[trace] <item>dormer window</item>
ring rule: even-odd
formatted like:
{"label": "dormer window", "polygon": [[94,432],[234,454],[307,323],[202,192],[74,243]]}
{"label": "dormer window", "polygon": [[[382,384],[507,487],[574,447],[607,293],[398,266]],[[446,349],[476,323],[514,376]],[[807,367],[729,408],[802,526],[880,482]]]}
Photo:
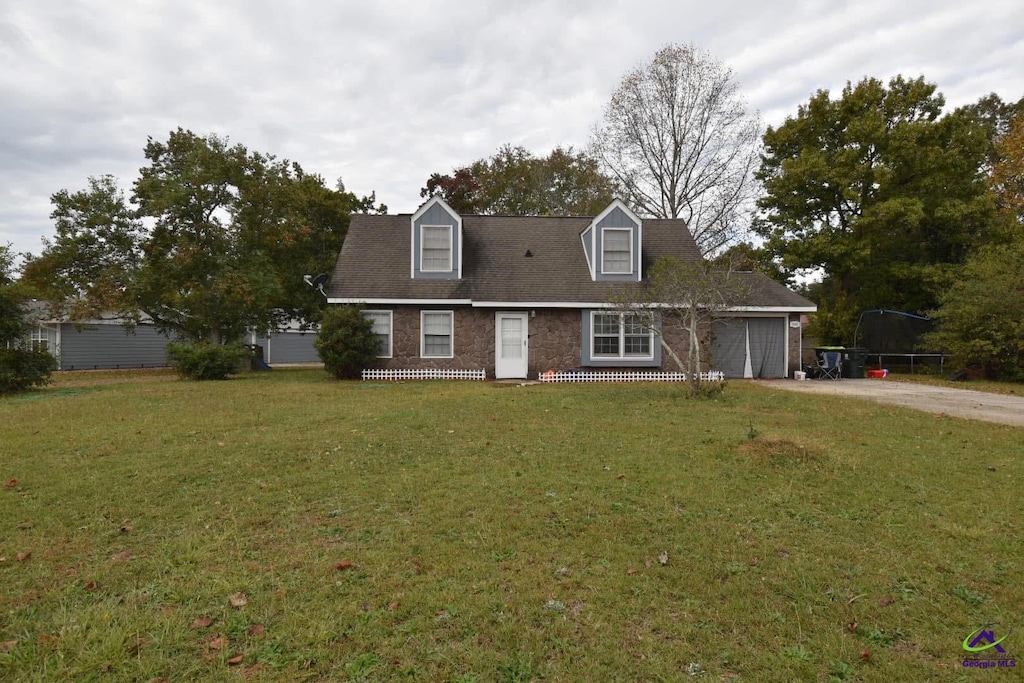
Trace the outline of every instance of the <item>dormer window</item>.
{"label": "dormer window", "polygon": [[641,219],[619,200],[615,200],[604,210],[580,234],[592,281],[602,281],[639,282],[642,277],[642,263],[643,225]]}
{"label": "dormer window", "polygon": [[603,228],[602,233],[602,273],[607,274],[632,274],[632,228]]}
{"label": "dormer window", "polygon": [[462,217],[456,212],[439,196],[432,197],[413,214],[411,222],[410,269],[410,277],[414,279],[457,280],[462,277],[463,265],[463,230]]}
{"label": "dormer window", "polygon": [[452,243],[453,225],[422,225],[421,230],[421,270],[425,272],[452,272]]}

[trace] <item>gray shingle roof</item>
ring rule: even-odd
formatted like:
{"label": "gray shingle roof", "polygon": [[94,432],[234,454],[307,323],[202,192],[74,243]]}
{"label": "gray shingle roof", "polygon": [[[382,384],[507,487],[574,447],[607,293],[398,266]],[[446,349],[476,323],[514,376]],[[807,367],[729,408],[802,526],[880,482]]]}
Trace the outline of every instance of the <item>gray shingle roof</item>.
{"label": "gray shingle roof", "polygon": [[[328,288],[329,298],[354,299],[468,299],[481,302],[543,302],[594,303],[606,301],[616,283],[592,281],[580,235],[594,219],[586,217],[553,217],[463,216],[463,276],[461,280],[411,279],[410,274],[411,214],[383,216],[354,215]],[[643,268],[645,273],[661,255],[687,260],[702,258],[683,220],[643,220]],[[749,274],[753,283],[753,306],[814,306],[810,302],[764,276]]]}

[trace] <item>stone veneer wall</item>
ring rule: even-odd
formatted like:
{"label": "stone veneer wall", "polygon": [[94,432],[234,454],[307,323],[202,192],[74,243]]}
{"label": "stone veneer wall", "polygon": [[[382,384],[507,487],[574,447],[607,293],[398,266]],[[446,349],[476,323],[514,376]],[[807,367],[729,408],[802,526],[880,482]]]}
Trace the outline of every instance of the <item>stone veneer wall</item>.
{"label": "stone veneer wall", "polygon": [[[392,358],[379,360],[376,367],[394,369],[440,368],[445,369],[485,369],[489,378],[494,376],[495,350],[495,309],[397,306],[393,309],[393,323]],[[549,369],[562,370],[581,367],[581,355],[582,312],[578,309],[535,309],[535,316],[528,319],[529,345],[528,376],[532,378]],[[420,310],[454,310],[454,359],[420,358]],[[670,333],[665,336],[681,358],[685,358],[687,342]],[[662,369],[677,370],[676,365],[667,354],[663,354]],[[603,366],[601,370],[616,370]],[[373,310],[385,310],[382,306]]]}
{"label": "stone veneer wall", "polygon": [[[490,311],[465,307],[433,307],[397,306],[393,309],[393,323],[392,358],[379,360],[377,367],[392,369],[414,369],[429,368],[452,369],[486,369],[489,376],[493,376],[494,360],[494,314]],[[454,337],[453,344],[454,358],[420,358],[421,310],[454,311]],[[381,307],[373,310],[386,310]]]}
{"label": "stone veneer wall", "polygon": [[799,327],[795,328],[789,326],[791,322],[795,321],[799,323],[801,319],[801,313],[790,313],[787,319],[788,339],[789,343],[788,354],[788,376],[792,379],[794,371],[803,370],[803,362],[801,356],[801,339],[802,329]]}

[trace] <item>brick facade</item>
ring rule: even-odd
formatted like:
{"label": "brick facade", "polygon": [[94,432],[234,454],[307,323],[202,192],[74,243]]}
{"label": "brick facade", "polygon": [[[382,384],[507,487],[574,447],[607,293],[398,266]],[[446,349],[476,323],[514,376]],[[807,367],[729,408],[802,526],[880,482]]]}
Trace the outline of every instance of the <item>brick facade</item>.
{"label": "brick facade", "polygon": [[[488,377],[493,377],[495,368],[495,310],[486,308],[397,306],[393,307],[373,307],[373,310],[393,310],[392,358],[379,360],[376,367],[394,369],[417,369],[424,368],[485,370]],[[532,378],[549,369],[564,370],[581,366],[582,313],[580,309],[534,309],[528,320],[529,343],[528,376]],[[454,311],[454,358],[422,358],[420,354],[421,310]],[[788,328],[788,360],[790,373],[800,367],[799,352],[800,348],[799,329]],[[679,333],[668,330],[665,339],[684,362],[688,340]],[[663,354],[661,369],[678,370],[676,364],[668,354]],[[790,314],[786,321],[799,320],[799,314]]]}
{"label": "brick facade", "polygon": [[[379,360],[375,367],[394,369],[438,368],[443,369],[483,369],[493,378],[495,366],[495,310],[482,308],[396,306],[392,307],[373,307],[373,310],[392,310],[392,357]],[[563,370],[579,367],[581,362],[582,313],[580,309],[533,309],[528,321],[529,344],[528,377],[534,377],[549,369]],[[454,358],[424,358],[420,356],[421,310],[454,311]],[[668,339],[680,355],[685,354],[685,340]],[[663,358],[663,368],[676,369],[671,358]]]}

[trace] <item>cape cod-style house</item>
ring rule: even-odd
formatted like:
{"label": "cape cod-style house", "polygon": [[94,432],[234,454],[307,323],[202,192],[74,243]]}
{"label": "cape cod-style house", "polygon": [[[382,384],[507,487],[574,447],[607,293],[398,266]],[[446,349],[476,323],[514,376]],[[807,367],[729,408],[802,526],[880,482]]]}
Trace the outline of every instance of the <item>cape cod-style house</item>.
{"label": "cape cod-style house", "polygon": [[[436,195],[411,215],[354,215],[327,291],[329,304],[362,304],[380,340],[379,367],[390,369],[444,369],[483,370],[488,378],[528,378],[550,370],[585,369],[678,369],[662,350],[656,338],[608,304],[610,290],[627,282],[643,286],[646,271],[661,255],[687,260],[702,258],[683,220],[641,219],[618,199],[595,217],[501,216],[460,215]],[[714,325],[713,365],[729,377],[784,377],[799,369],[800,314],[816,310],[814,304],[762,274],[746,273],[748,300],[724,312]],[[681,354],[686,341],[669,338],[666,330],[666,341]]]}

